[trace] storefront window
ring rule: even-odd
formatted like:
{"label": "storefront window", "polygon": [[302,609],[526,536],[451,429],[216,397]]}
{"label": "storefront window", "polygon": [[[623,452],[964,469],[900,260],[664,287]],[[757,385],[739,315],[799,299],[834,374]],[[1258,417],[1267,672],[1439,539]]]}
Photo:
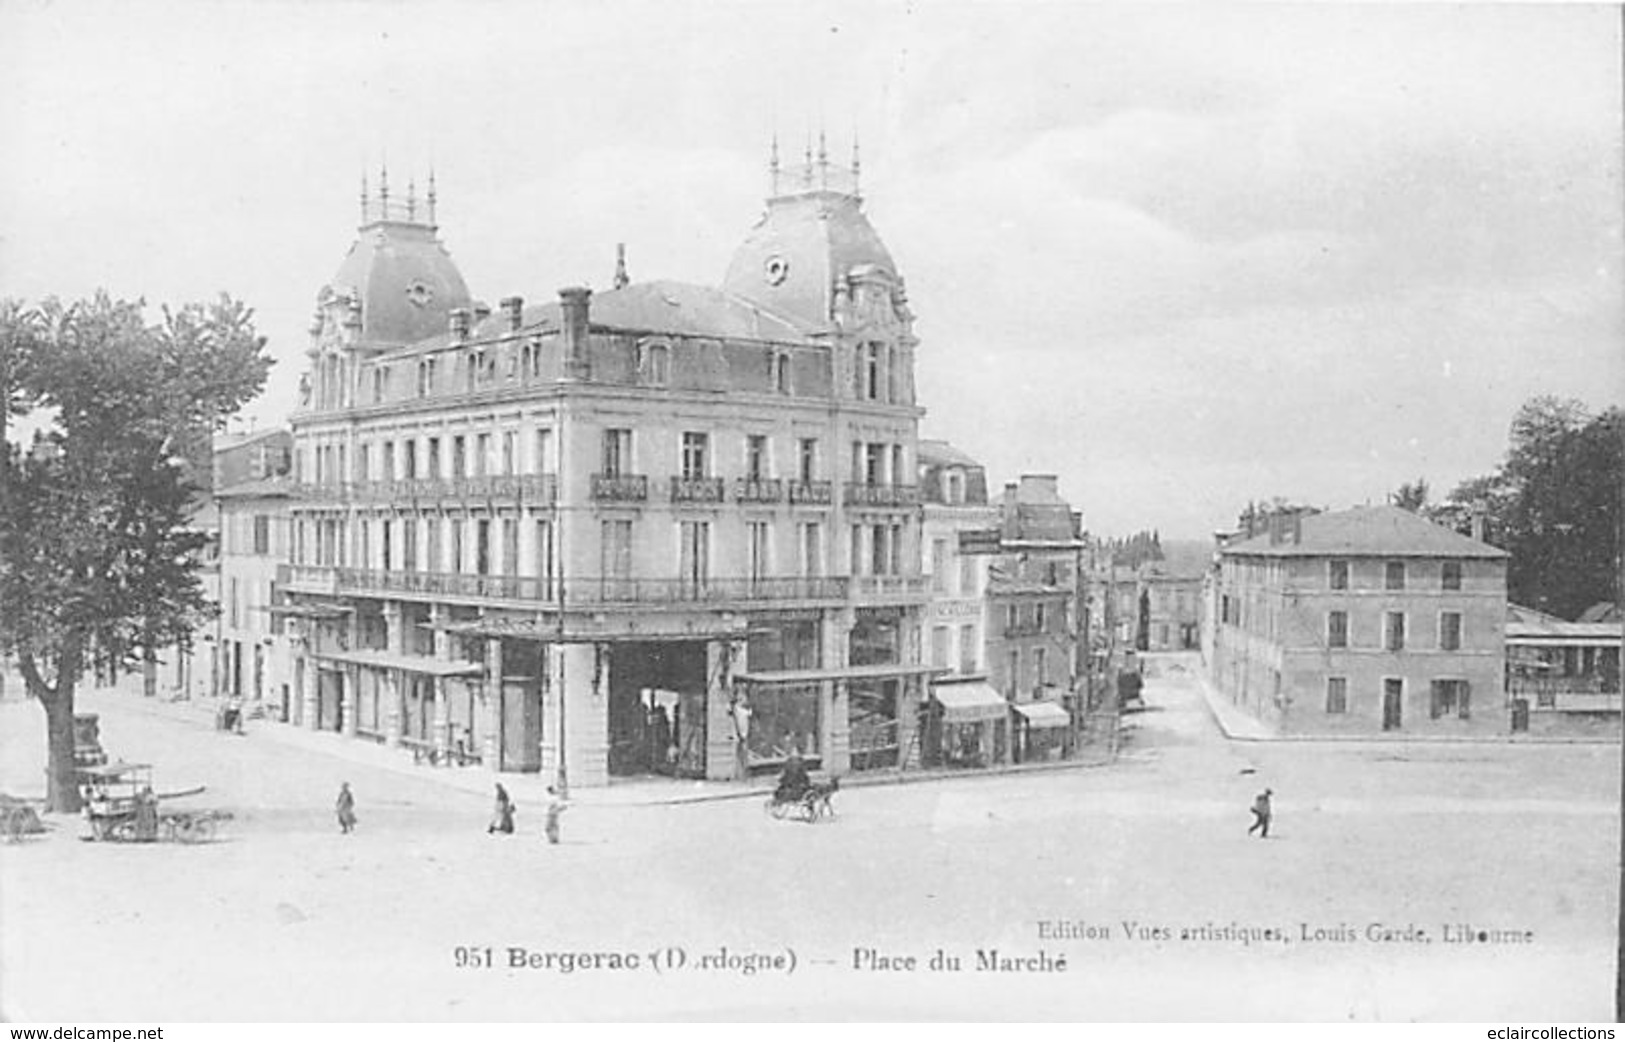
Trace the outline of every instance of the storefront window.
{"label": "storefront window", "polygon": [[747,697],[751,712],[748,745],[752,764],[771,764],[785,761],[793,750],[806,758],[821,758],[819,699],[820,689],[818,684],[798,684],[794,685],[752,686]]}

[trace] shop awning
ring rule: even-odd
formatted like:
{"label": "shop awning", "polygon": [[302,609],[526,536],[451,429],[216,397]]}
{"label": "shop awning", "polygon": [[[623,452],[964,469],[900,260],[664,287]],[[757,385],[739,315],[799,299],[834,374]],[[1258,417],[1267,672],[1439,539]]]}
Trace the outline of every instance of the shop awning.
{"label": "shop awning", "polygon": [[1071,726],[1071,716],[1065,708],[1052,702],[1015,703],[1014,708],[1026,721],[1030,728],[1050,728]]}
{"label": "shop awning", "polygon": [[932,689],[932,696],[944,709],[943,721],[947,723],[964,723],[988,720],[1001,720],[1007,717],[1010,706],[1006,699],[984,682],[938,686]]}
{"label": "shop awning", "polygon": [[472,662],[436,659],[425,656],[406,656],[377,651],[356,651],[332,653],[316,653],[312,656],[319,660],[366,666],[385,669],[397,669],[436,676],[476,675],[485,672],[482,664]]}

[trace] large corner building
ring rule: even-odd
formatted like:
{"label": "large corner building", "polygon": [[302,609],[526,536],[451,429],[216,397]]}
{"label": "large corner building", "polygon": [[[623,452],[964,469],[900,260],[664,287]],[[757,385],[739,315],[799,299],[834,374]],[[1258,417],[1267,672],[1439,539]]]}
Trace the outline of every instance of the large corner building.
{"label": "large corner building", "polygon": [[929,667],[921,664],[921,574],[913,320],[896,263],[863,212],[855,175],[820,158],[792,175],[774,169],[765,215],[744,236],[719,286],[630,281],[620,263],[610,290],[565,289],[536,304],[508,296],[493,310],[474,299],[437,233],[433,181],[424,200],[363,192],[360,235],[317,301],[302,405],[292,418],[297,492],[291,503],[294,557],[286,587],[294,689],[301,723],[513,771],[566,769],[571,784],[600,785],[617,775],[729,778],[800,753],[834,771],[898,765],[909,755]]}

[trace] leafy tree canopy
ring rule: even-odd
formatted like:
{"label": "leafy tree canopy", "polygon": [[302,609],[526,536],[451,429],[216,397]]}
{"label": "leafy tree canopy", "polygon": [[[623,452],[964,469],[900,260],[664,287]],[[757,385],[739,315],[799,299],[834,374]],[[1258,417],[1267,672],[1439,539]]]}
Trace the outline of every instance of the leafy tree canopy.
{"label": "leafy tree canopy", "polygon": [[147,323],[143,304],[99,295],[70,305],[51,298],[33,308],[11,300],[0,304],[0,426],[30,410],[51,420],[27,452],[7,441],[0,456],[0,651],[16,654],[30,692],[46,706],[51,754],[51,802],[55,809],[73,809],[71,730],[73,691],[92,646],[121,652],[141,642],[181,640],[207,608],[193,558],[205,537],[187,527],[192,488],[179,455],[184,445],[219,427],[262,389],[270,364],[249,308],[230,298],[163,311],[161,322]]}

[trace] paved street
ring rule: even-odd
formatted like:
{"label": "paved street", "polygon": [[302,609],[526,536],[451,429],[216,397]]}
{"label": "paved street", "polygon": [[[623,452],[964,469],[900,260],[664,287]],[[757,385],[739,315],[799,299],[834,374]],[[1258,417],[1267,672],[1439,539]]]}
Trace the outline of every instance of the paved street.
{"label": "paved street", "polygon": [[[83,708],[103,713],[103,742],[116,757],[155,762],[160,789],[209,784],[196,803],[235,811],[219,842],[204,846],[82,844],[78,822],[59,822],[51,835],[0,850],[0,995],[7,1018],[232,1020],[828,1017],[1149,1019],[1606,1019],[1610,1014],[1618,839],[1618,750],[1607,746],[1228,742],[1213,725],[1185,662],[1158,663],[1117,766],[850,789],[839,795],[839,820],[814,826],[769,821],[756,798],[653,807],[581,802],[565,815],[565,843],[550,849],[540,838],[539,808],[520,798],[519,836],[485,836],[486,798],[445,784],[426,768],[418,777],[266,738],[216,735],[205,721],[146,713],[129,694],[89,696]],[[0,704],[0,788],[38,793],[43,724],[34,705]],[[508,950],[642,953],[638,969],[508,969]],[[1248,802],[1266,784],[1277,793],[1277,825],[1268,842],[1247,838]],[[341,779],[356,790],[361,828],[347,838],[332,825],[331,801]],[[1455,923],[1533,937],[1517,944],[1448,944],[1442,927]],[[1025,959],[1066,957],[1065,970],[978,970],[976,950]],[[745,972],[739,954],[792,953],[795,972]],[[491,948],[495,969],[456,967],[457,948]],[[1040,920],[1061,920],[1093,939],[1040,937]],[[650,951],[681,947],[684,967],[650,969]],[[1427,942],[1372,939],[1412,924],[1426,930]],[[929,969],[937,948],[961,959],[959,973]],[[1288,939],[1241,941],[1238,934],[1269,929]]]}

